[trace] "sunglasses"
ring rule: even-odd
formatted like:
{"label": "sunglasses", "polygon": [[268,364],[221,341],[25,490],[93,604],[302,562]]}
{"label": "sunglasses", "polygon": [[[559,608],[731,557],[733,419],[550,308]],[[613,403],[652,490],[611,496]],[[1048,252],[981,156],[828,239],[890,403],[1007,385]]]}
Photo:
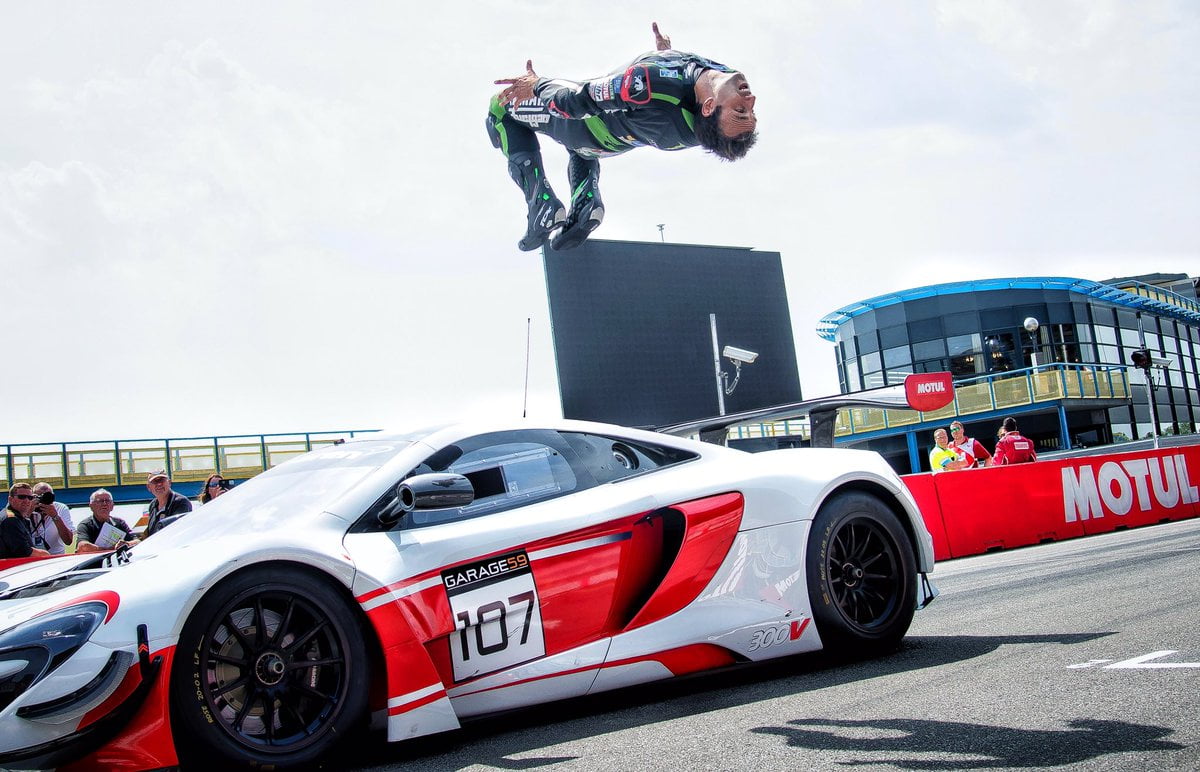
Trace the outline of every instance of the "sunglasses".
{"label": "sunglasses", "polygon": [[23,494],[14,494],[12,497],[21,500],[32,500],[38,497],[33,495]]}
{"label": "sunglasses", "polygon": [[221,487],[223,481],[210,481],[206,484],[208,488],[216,488]]}

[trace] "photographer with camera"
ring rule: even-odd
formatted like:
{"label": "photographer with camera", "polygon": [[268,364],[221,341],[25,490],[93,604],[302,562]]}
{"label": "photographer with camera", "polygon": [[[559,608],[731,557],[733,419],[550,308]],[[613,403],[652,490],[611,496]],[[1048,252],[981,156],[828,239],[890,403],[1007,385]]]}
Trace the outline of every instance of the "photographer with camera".
{"label": "photographer with camera", "polygon": [[38,482],[32,487],[33,494],[37,497],[31,519],[35,543],[40,539],[51,555],[65,554],[67,547],[71,544],[74,537],[74,524],[69,508],[55,499],[55,494],[51,485],[45,482]]}
{"label": "photographer with camera", "polygon": [[37,497],[33,493],[32,487],[27,483],[16,483],[10,489],[7,508],[0,520],[0,558],[49,557],[50,553],[35,542],[30,517]]}
{"label": "photographer with camera", "polygon": [[224,479],[222,475],[218,473],[214,473],[208,477],[200,492],[199,503],[202,505],[218,497],[228,491],[232,486],[231,481]]}

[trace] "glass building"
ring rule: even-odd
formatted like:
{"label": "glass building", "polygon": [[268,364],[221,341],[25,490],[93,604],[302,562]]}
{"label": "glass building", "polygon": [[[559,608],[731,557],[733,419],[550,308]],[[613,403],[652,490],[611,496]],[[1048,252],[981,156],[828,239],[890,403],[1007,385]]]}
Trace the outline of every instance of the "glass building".
{"label": "glass building", "polygon": [[[1109,395],[1109,400],[1063,398],[1052,403],[1038,402],[1002,414],[1017,416],[1023,434],[1036,440],[1040,451],[1144,438],[1153,432],[1147,371],[1131,366],[1131,352],[1147,348],[1159,364],[1150,369],[1160,434],[1189,434],[1200,420],[1200,305],[1197,301],[1197,279],[1180,274],[1155,274],[1100,281],[1059,277],[1005,278],[943,284],[901,291],[848,305],[823,317],[816,332],[834,344],[841,391],[845,394],[900,382],[910,373],[950,371],[959,386],[1026,372],[1038,377],[1050,371],[1099,374],[1118,370],[1128,384],[1128,394]],[[907,464],[897,463],[897,438],[880,435],[864,439],[848,437],[841,443],[878,449],[903,472]],[[967,431],[982,440],[992,440],[1001,415],[979,415]],[[926,427],[918,440],[925,448],[932,443],[932,428]]]}

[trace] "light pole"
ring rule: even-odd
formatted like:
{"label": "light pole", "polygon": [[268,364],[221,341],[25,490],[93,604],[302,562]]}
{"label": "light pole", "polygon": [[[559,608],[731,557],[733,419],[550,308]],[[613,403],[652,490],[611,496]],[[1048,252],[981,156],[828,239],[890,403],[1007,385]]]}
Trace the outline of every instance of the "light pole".
{"label": "light pole", "polygon": [[665,244],[665,234],[664,236],[665,223],[661,223],[656,226],[660,233],[660,240]]}
{"label": "light pole", "polygon": [[1038,340],[1037,339],[1037,332],[1040,326],[1039,321],[1033,317],[1026,317],[1023,323],[1023,327],[1030,335],[1032,348],[1031,355],[1032,366],[1035,370],[1038,366],[1037,353]]}

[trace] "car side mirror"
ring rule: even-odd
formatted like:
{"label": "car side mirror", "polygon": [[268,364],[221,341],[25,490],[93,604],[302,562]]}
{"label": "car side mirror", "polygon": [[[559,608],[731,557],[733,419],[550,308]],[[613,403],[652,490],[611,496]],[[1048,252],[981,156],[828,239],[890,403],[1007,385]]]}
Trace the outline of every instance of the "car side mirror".
{"label": "car side mirror", "polygon": [[377,515],[379,522],[384,525],[390,525],[401,519],[403,515],[414,510],[427,510],[462,507],[474,502],[474,490],[472,484],[465,476],[451,473],[429,473],[414,476],[406,479],[397,485],[395,492],[396,500]]}
{"label": "car side mirror", "polygon": [[400,504],[404,511],[452,508],[466,506],[474,502],[474,491],[472,483],[465,476],[451,473],[428,473],[408,478],[398,485],[396,491]]}

